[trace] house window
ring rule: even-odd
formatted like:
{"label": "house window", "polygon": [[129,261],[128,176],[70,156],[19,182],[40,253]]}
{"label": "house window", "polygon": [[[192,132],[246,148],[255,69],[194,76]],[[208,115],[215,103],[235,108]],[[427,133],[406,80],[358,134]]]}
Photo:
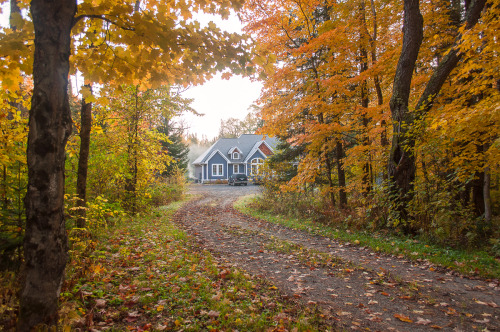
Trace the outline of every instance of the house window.
{"label": "house window", "polygon": [[260,168],[263,163],[263,159],[259,158],[255,158],[251,160],[251,175],[258,175],[260,171]]}
{"label": "house window", "polygon": [[212,167],[212,175],[215,176],[223,176],[223,164],[213,164]]}
{"label": "house window", "polygon": [[233,174],[238,174],[239,172],[239,165],[237,164],[233,164]]}
{"label": "house window", "polygon": [[240,158],[240,154],[237,152],[233,152],[232,157],[232,159],[239,159]]}

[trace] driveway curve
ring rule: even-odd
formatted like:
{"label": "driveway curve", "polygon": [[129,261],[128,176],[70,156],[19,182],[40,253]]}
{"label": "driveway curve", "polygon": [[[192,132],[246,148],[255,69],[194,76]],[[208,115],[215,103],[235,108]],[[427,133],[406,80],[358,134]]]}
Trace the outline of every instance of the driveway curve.
{"label": "driveway curve", "polygon": [[500,288],[498,280],[479,280],[467,278],[453,272],[445,271],[424,262],[418,262],[374,252],[367,248],[352,245],[274,224],[242,214],[231,207],[235,200],[242,196],[258,193],[261,187],[251,185],[234,188],[226,185],[190,185],[190,193],[196,197],[183,206],[175,216],[175,221],[197,240],[199,244],[230,264],[237,266],[252,274],[266,279],[277,287],[284,298],[291,298],[309,305],[318,307],[334,329],[381,331],[430,331],[435,329],[450,331],[500,331]]}

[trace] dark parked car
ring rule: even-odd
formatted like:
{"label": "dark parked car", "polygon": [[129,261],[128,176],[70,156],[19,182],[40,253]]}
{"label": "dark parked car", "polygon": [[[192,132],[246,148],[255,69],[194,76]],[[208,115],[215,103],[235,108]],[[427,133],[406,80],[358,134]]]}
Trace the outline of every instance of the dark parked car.
{"label": "dark parked car", "polygon": [[234,185],[232,186],[239,185],[245,185],[245,187],[248,183],[248,177],[244,174],[233,174],[229,177],[228,181],[228,185]]}

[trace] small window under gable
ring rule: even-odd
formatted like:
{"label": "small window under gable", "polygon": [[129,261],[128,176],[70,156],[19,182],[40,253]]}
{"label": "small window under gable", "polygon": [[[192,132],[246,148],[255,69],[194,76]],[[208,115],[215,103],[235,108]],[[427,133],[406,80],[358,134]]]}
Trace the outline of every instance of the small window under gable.
{"label": "small window under gable", "polygon": [[231,157],[231,159],[240,159],[241,155],[241,154],[240,150],[236,147],[234,147],[230,149],[228,153]]}

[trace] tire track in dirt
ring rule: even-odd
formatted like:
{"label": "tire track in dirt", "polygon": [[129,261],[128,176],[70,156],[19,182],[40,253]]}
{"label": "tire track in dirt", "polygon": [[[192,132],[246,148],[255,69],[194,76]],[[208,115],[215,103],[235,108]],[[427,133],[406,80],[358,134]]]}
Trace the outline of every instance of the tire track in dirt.
{"label": "tire track in dirt", "polygon": [[453,331],[500,330],[498,305],[500,298],[498,281],[492,282],[469,279],[450,272],[431,271],[429,264],[412,262],[404,259],[381,255],[364,248],[342,244],[337,241],[276,225],[241,214],[232,208],[232,204],[238,195],[246,194],[241,190],[236,192],[211,186],[198,186],[197,191],[199,198],[188,203],[177,213],[175,220],[204,247],[212,251],[223,259],[273,283],[285,297],[296,299],[310,305],[317,305],[327,320],[332,321],[336,329],[368,329],[372,331],[427,331],[437,329]]}

